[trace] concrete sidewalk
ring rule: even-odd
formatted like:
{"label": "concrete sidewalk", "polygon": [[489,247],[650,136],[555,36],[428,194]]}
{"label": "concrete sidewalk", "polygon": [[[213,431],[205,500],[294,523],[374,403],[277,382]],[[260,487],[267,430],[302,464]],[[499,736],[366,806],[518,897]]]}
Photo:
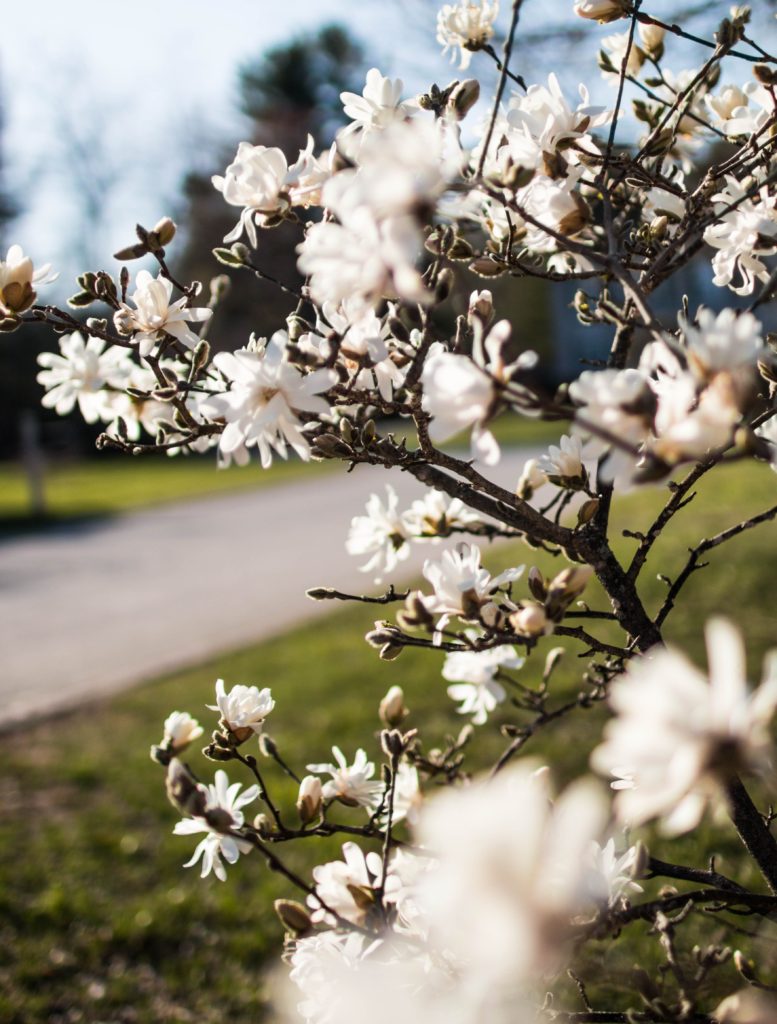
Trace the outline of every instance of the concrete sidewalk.
{"label": "concrete sidewalk", "polygon": [[[308,618],[333,610],[330,602],[311,602],[304,593],[311,586],[326,585],[352,592],[377,592],[369,576],[358,571],[361,560],[347,555],[343,547],[352,515],[361,513],[368,495],[391,482],[404,505],[424,491],[410,475],[359,465],[351,474],[340,472],[245,493],[166,505],[87,525],[75,526],[0,544],[0,726],[64,709],[283,631]],[[513,489],[525,460],[536,452],[523,450],[506,453],[493,478]],[[417,544],[402,573],[416,572],[433,548]]]}

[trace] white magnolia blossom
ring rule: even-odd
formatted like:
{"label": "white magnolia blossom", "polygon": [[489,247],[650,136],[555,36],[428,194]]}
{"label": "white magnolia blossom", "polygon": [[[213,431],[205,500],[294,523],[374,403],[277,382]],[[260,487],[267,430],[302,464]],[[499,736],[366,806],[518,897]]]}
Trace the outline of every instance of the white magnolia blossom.
{"label": "white magnolia blossom", "polygon": [[686,343],[690,370],[703,381],[707,381],[718,372],[732,370],[744,365],[754,365],[764,346],[761,324],[753,314],[728,308],[717,314],[706,308],[700,308],[696,315],[696,323],[688,320],[681,314],[678,319]]}
{"label": "white magnolia blossom", "polygon": [[136,288],[130,298],[135,308],[123,302],[114,315],[114,325],[120,334],[130,336],[133,343],[137,344],[141,356],[146,356],[152,351],[155,345],[168,335],[193,350],[200,341],[199,336],[186,325],[190,322],[203,322],[209,320],[213,311],[206,307],[188,307],[188,298],[184,297],[171,303],[173,284],[161,273],[155,278],[147,271],[143,270],[136,275]]}
{"label": "white magnolia blossom", "polygon": [[480,516],[471,510],[458,498],[452,498],[444,492],[436,489],[428,489],[423,497],[414,501],[404,515],[405,527],[415,540],[429,539],[435,541],[457,529],[462,529],[482,522]]}
{"label": "white magnolia blossom", "polygon": [[628,4],[625,0],[575,0],[574,11],[578,16],[603,23],[607,23],[624,17],[629,9]]}
{"label": "white magnolia blossom", "polygon": [[290,166],[282,149],[240,142],[234,161],[227,168],[224,176],[217,175],[212,177],[213,186],[222,193],[226,202],[243,209],[236,227],[224,237],[224,242],[235,242],[245,231],[253,247],[257,247],[257,227],[265,227],[278,222],[293,205],[308,206],[318,200],[323,182],[329,177],[328,160],[318,161],[313,154],[313,139],[309,136],[306,149],[301,151],[296,162]]}
{"label": "white magnolia blossom", "polygon": [[523,500],[528,501],[532,498],[535,492],[548,483],[548,478],[540,466],[538,459],[531,458],[526,461],[516,486],[516,495]]}
{"label": "white magnolia blossom", "polygon": [[350,92],[341,93],[340,98],[343,103],[345,114],[352,119],[350,124],[340,130],[337,137],[338,143],[348,154],[357,156],[360,143],[372,133],[381,131],[390,125],[407,119],[417,112],[418,108],[414,101],[402,100],[403,81],[399,79],[391,79],[383,76],[377,68],[372,68],[367,72],[365,86],[361,95]]}
{"label": "white magnolia blossom", "polygon": [[50,263],[35,270],[32,260],[24,255],[22,248],[18,245],[12,245],[7,252],[5,260],[0,260],[0,313],[4,316],[14,316],[28,310],[36,298],[36,287],[53,282],[59,275],[51,273]]}
{"label": "white magnolia blossom", "polygon": [[498,0],[457,0],[457,2],[443,5],[437,16],[437,40],[443,47],[443,54],[452,51],[451,57],[452,61],[456,60],[458,48],[460,55],[459,69],[466,69],[469,65],[472,53],[488,44],[494,33],[493,25],[498,14],[499,6]]}
{"label": "white magnolia blossom", "polygon": [[386,498],[385,505],[379,494],[372,494],[366,504],[366,515],[356,516],[352,519],[346,547],[349,554],[357,556],[368,555],[368,560],[359,568],[364,572],[373,572],[375,583],[380,583],[383,577],[394,570],[400,562],[407,559],[410,549],[409,543],[410,535],[404,515],[399,511],[397,494],[391,485],[386,485]]}
{"label": "white magnolia blossom", "polygon": [[255,686],[236,685],[226,692],[223,678],[216,681],[216,705],[207,705],[208,709],[220,711],[224,725],[241,739],[245,739],[253,733],[259,735],[263,731],[264,721],[276,705],[269,688],[260,689]]}
{"label": "white magnolia blossom", "polygon": [[[440,638],[441,633],[452,616],[470,619],[488,614],[489,608],[493,608],[500,589],[510,585],[522,575],[525,566],[509,568],[494,578],[481,564],[481,552],[477,546],[463,543],[452,550],[445,551],[438,561],[427,560],[424,564],[423,574],[435,590],[432,595],[423,597],[424,604],[431,613],[439,616],[436,629],[436,639]],[[509,605],[507,598],[502,595],[502,601]]]}
{"label": "white magnolia blossom", "polygon": [[608,60],[610,65],[614,70],[607,68],[602,68],[601,73],[603,78],[611,84],[617,87],[620,81],[623,64],[628,52],[625,72],[627,76],[637,77],[644,63],[646,55],[635,40],[630,44],[631,32],[626,32],[606,36],[601,41],[601,47]]}
{"label": "white magnolia blossom", "polygon": [[716,95],[705,95],[704,100],[715,126],[719,128],[730,138],[750,135],[760,131],[767,121],[774,106],[768,91],[757,82],[748,82],[741,87],[735,84],[730,84],[721,89]]}
{"label": "white magnolia blossom", "polygon": [[230,784],[226,772],[220,769],[215,772],[214,783],[206,787],[207,799],[205,813],[209,815],[213,812],[213,819],[218,829],[204,818],[187,818],[177,823],[173,830],[175,835],[207,834],[198,844],[191,858],[183,867],[190,867],[202,860],[201,877],[205,877],[212,871],[220,881],[226,881],[226,871],[223,861],[233,865],[241,855],[250,852],[251,844],[246,840],[226,834],[230,830],[239,829],[244,823],[243,807],[256,800],[260,793],[258,785],[254,784],[241,793],[242,783]]}
{"label": "white magnolia blossom", "polygon": [[[392,823],[397,823],[406,819],[412,826],[416,822],[423,803],[423,798],[418,771],[415,766],[403,760],[398,766],[394,783],[394,790],[392,812]],[[388,813],[386,808],[380,818],[381,823],[384,828],[387,822]]]}
{"label": "white magnolia blossom", "polygon": [[564,487],[585,486],[588,478],[587,472],[583,460],[583,448],[580,438],[576,436],[562,435],[558,446],[553,445],[549,446],[548,452],[539,458],[538,467],[551,483]]}
{"label": "white magnolia blossom", "polygon": [[[461,703],[457,713],[472,716],[471,720],[474,725],[483,725],[492,711],[507,698],[507,691],[496,678],[501,669],[519,670],[525,663],[525,658],[519,655],[512,645],[502,645],[481,651],[461,651],[449,652],[446,656],[442,671],[443,678],[455,684],[447,687],[447,694],[453,700]],[[467,635],[472,641],[477,638],[477,632],[468,630]]]}
{"label": "white magnolia blossom", "polygon": [[724,998],[714,1011],[714,1019],[720,1024],[772,1024],[777,1017],[777,998],[770,992],[762,991],[756,988],[749,987]]}
{"label": "white magnolia blossom", "polygon": [[460,789],[448,789],[425,804],[416,833],[421,845],[439,854],[439,863],[419,881],[417,898],[429,919],[432,943],[450,952],[487,983],[501,984],[505,978],[530,979],[537,970],[549,969],[557,961],[569,927],[570,918],[589,904],[587,859],[591,841],[598,838],[607,818],[606,801],[592,780],[578,781],[552,804],[546,771],[538,773],[524,763],[506,768],[496,776]]}
{"label": "white magnolia blossom", "polygon": [[348,806],[360,806],[368,808],[376,808],[380,802],[383,786],[379,781],[372,781],[375,773],[375,765],[368,760],[366,753],[362,748],[357,750],[353,764],[349,765],[345,756],[339,747],[335,746],[331,749],[336,763],[308,764],[306,770],[319,774],[329,774],[333,777],[323,785],[323,796],[325,801],[338,800]]}
{"label": "white magnolia blossom", "polygon": [[604,742],[593,752],[592,765],[606,775],[617,769],[622,782],[614,802],[619,819],[635,826],[659,817],[664,831],[671,834],[689,831],[698,824],[708,803],[725,803],[725,787],[737,771],[767,771],[771,765],[772,743],[769,726],[777,703],[777,661],[773,655],[767,663],[763,684],[752,693],[748,691],[745,672],[745,654],[740,634],[727,620],[713,619],[707,624],[706,633],[710,681],[678,651],[670,647],[630,663],[626,673],[611,688],[610,703],[618,716],[606,726]]}
{"label": "white magnolia blossom", "polygon": [[[307,902],[312,911],[312,921],[335,925],[338,916],[356,925],[363,926],[367,923],[370,911],[376,909],[371,900],[369,890],[376,888],[382,876],[382,857],[376,852],[365,853],[355,842],[346,842],[343,846],[343,860],[333,861],[313,868],[315,894],[308,895]],[[358,890],[358,900],[354,892]]]}
{"label": "white magnolia blossom", "polygon": [[132,370],[127,351],[118,346],[107,346],[103,338],[91,337],[87,339],[77,331],[59,338],[60,354],[45,352],[38,354],[38,364],[43,367],[36,380],[47,389],[41,404],[46,408],[54,408],[59,415],[69,414],[77,403],[81,415],[88,424],[112,418],[111,405],[112,393],[121,393]]}
{"label": "white magnolia blossom", "polygon": [[164,721],[162,747],[166,750],[176,753],[182,751],[203,734],[203,727],[187,712],[173,711]]}
{"label": "white magnolia blossom", "polygon": [[724,189],[712,197],[715,204],[716,221],[704,231],[704,241],[717,250],[713,259],[714,284],[729,287],[736,295],[752,295],[756,281],[767,282],[770,272],[762,257],[773,255],[777,250],[777,195],[770,195],[768,186],[763,185],[751,196],[748,188],[731,176],[727,176]]}
{"label": "white magnolia blossom", "polygon": [[329,405],[320,395],[337,381],[334,371],[321,369],[305,374],[289,361],[288,336],[285,331],[277,331],[268,342],[260,341],[251,349],[241,349],[234,353],[222,352],[214,356],[213,364],[231,385],[225,393],[210,397],[202,406],[203,411],[227,422],[219,440],[219,451],[227,462],[232,459],[241,464],[248,461],[248,447],[258,447],[263,468],[268,468],[272,462],[273,452],[286,459],[288,445],[304,462],[310,459],[310,446],[302,433],[297,411],[325,415],[329,413]]}
{"label": "white magnolia blossom", "polygon": [[616,853],[615,840],[611,838],[603,845],[594,838],[589,849],[587,887],[595,901],[604,905],[613,906],[630,893],[642,892],[644,888],[634,879],[634,872],[639,866],[642,848],[637,845],[629,847],[620,855]]}

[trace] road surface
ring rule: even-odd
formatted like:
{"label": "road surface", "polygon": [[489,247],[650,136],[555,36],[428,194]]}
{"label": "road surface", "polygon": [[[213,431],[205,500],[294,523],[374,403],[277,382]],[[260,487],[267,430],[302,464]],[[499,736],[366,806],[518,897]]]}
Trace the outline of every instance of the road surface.
{"label": "road surface", "polygon": [[[360,465],[350,474],[338,472],[253,491],[166,505],[0,543],[0,728],[56,712],[284,631],[309,617],[332,611],[331,602],[310,602],[304,590],[321,584],[360,594],[372,589],[371,577],[358,571],[362,560],[346,555],[343,548],[351,516],[360,513],[369,494],[392,482],[403,505],[424,492],[410,475]],[[513,489],[529,450],[506,453],[493,478]],[[416,545],[403,573],[417,571],[432,551],[429,545]]]}

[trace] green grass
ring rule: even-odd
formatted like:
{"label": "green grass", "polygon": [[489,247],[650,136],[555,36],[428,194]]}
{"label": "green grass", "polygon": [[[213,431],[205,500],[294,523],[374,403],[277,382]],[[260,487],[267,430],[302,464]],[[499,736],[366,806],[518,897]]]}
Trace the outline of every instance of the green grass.
{"label": "green grass", "polygon": [[[203,704],[212,702],[214,679],[271,686],[277,701],[270,729],[284,756],[299,771],[306,762],[326,760],[333,741],[350,753],[361,744],[377,759],[377,703],[390,684],[401,683],[413,715],[408,724],[420,726],[429,748],[463,724],[445,695],[440,675],[441,655],[407,651],[395,662],[383,663],[361,639],[376,615],[370,608],[348,607],[301,630],[150,684],[106,702],[0,739],[0,1019],[10,1024],[40,1021],[130,1022],[140,1024],[186,1021],[244,1024],[262,1019],[262,964],[277,952],[281,934],[272,910],[273,899],[290,891],[254,854],[232,867],[226,884],[181,868],[197,840],[170,835],[177,816],[164,797],[160,770],[148,757],[149,745],[158,740],[163,719],[172,708],[188,709],[207,726],[216,723]],[[702,623],[709,614],[724,611],[741,624],[748,639],[751,678],[758,679],[763,652],[775,643],[774,524],[766,524],[713,553],[713,565],[693,578],[667,632],[703,664]],[[751,513],[774,503],[777,479],[765,466],[738,465],[712,475],[696,502],[679,515],[672,540],[667,538],[644,572],[646,600],[655,609],[665,593],[656,571],[676,572],[690,543],[733,522],[733,508]],[[564,780],[584,769],[604,713],[598,709],[563,719],[540,735],[527,752],[551,762]],[[700,833],[678,845],[677,857],[699,865],[710,848],[721,852],[720,870],[739,871],[737,841],[727,828],[706,823]],[[621,499],[615,512],[619,527],[644,528],[663,494],[657,487]],[[611,984],[637,959],[646,964],[653,954],[641,944],[644,926],[635,926],[617,955],[605,960]],[[485,562],[493,571],[515,561],[537,562],[548,572],[558,563],[523,546],[485,553]],[[479,731],[472,749],[473,766],[486,763],[505,742],[490,724]],[[287,851],[299,871],[336,854],[337,843]],[[262,764],[287,816],[293,817],[294,787],[270,765]],[[560,697],[578,687],[581,664],[570,653],[553,686]],[[550,637],[526,664],[524,679],[537,680]],[[191,765],[205,776],[215,768],[195,752]],[[589,967],[601,982],[600,950]],[[601,599],[593,587],[587,598],[596,607]],[[342,811],[342,819],[359,820],[358,812]],[[229,766],[230,778],[240,778],[239,766]],[[733,968],[726,968],[731,989],[735,987]]]}

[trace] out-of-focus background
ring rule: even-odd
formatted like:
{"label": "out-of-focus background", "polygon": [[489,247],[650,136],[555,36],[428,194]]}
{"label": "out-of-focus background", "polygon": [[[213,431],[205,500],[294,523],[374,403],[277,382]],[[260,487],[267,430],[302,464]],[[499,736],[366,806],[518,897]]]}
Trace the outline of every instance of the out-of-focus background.
{"label": "out-of-focus background", "polygon": [[[370,586],[342,549],[350,519],[387,475],[287,464],[217,472],[214,457],[128,459],[94,451],[95,428],[41,409],[35,355],[57,345],[51,332],[33,326],[0,338],[0,821],[0,1019],[12,1023],[256,1021],[266,1012],[261,967],[280,942],[271,899],[289,892],[255,857],[235,867],[226,885],[181,869],[194,843],[170,835],[175,818],[147,752],[169,710],[186,708],[211,729],[214,680],[271,686],[278,702],[270,730],[294,767],[327,760],[332,742],[351,752],[377,729],[376,703],[391,683],[402,683],[415,718],[437,743],[461,723],[447,706],[437,659],[407,655],[386,665],[360,639],[375,615],[358,607],[332,616],[304,599],[304,588],[322,583],[352,590]],[[4,9],[0,49],[0,248],[18,242],[38,265],[50,261],[61,276],[40,298],[63,303],[83,269],[119,271],[111,253],[133,241],[135,227],[171,214],[181,228],[168,256],[177,277],[205,281],[223,270],[209,255],[235,219],[211,184],[243,139],[280,146],[293,155],[310,132],[324,148],[342,123],[341,90],[361,91],[369,66],[403,79],[408,96],[461,75],[441,54],[433,32],[437,4],[423,0],[228,0],[135,0],[125,3],[40,1]],[[514,63],[527,81],[543,81],[554,67],[571,97],[583,80],[597,103],[613,101],[596,67],[596,40],[624,26],[597,27],[572,16],[572,0],[526,0]],[[701,624],[708,613],[734,606],[746,616],[754,676],[774,628],[764,596],[775,588],[754,533],[734,541],[712,575],[692,584],[672,634],[699,657]],[[608,348],[608,333],[581,328],[568,306],[573,292],[530,281],[495,284],[500,314],[512,318],[519,341],[540,351],[549,383],[570,377]],[[700,496],[674,538],[657,547],[656,565],[676,567],[693,541],[722,527],[736,502],[746,514],[768,504],[775,477],[762,466],[733,468]],[[237,277],[211,333],[215,346],[232,349],[282,326],[288,303],[269,286]],[[500,480],[513,487],[525,459],[559,438],[553,426],[511,418],[495,427],[506,450]],[[667,316],[687,291],[694,303],[731,304],[731,295],[711,287],[708,263],[703,259],[659,299]],[[260,235],[260,264],[285,281],[294,282],[293,231],[284,227]],[[650,13],[680,20],[691,30],[727,13],[728,3],[655,0]],[[635,530],[648,522],[662,495],[650,489],[617,507],[618,527]],[[541,750],[549,759],[563,752],[569,773],[584,768],[584,746],[562,725]],[[489,58],[477,53],[471,69],[483,82],[483,115],[497,77]],[[526,547],[486,553],[489,568],[536,558]],[[701,51],[678,41],[672,67],[697,66]],[[755,12],[763,31],[773,32],[775,3],[768,0]],[[295,786],[270,772],[292,815]],[[572,657],[560,688],[578,686],[578,667]],[[500,741],[491,732],[479,750],[484,760]],[[395,480],[404,503],[417,494],[409,483]],[[652,582],[647,601],[660,603],[663,583]],[[206,776],[212,768],[196,753],[192,764]],[[462,293],[485,284],[474,277]]]}

